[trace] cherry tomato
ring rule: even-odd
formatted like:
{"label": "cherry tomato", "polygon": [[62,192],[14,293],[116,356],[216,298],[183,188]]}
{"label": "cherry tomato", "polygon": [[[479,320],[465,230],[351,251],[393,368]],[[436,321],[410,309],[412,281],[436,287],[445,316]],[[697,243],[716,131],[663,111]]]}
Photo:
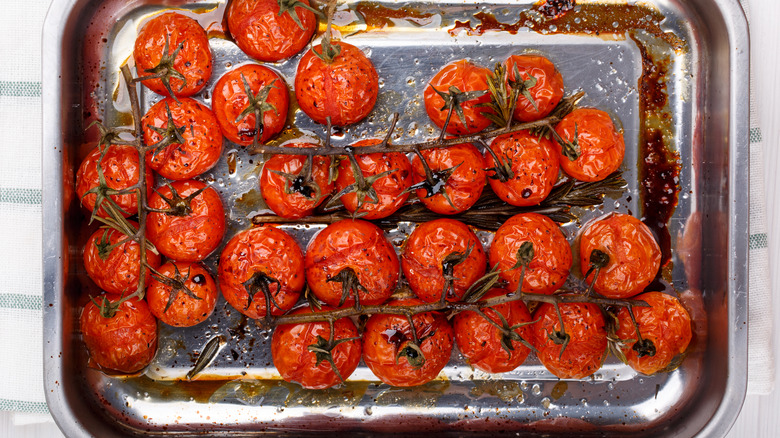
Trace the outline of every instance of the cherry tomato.
{"label": "cherry tomato", "polygon": [[[445,264],[451,271],[448,275],[453,279],[452,286],[448,293],[447,300],[460,301],[468,288],[486,272],[486,257],[481,242],[470,228],[461,222],[455,220],[443,218],[424,223],[416,227],[405,243],[401,260],[404,274],[411,288],[420,299],[426,302],[434,302],[440,300],[446,283],[444,273]],[[445,260],[454,256],[466,257],[455,266],[453,260]]]}
{"label": "cherry tomato", "polygon": [[[229,241],[220,255],[218,276],[220,289],[227,302],[240,312],[254,320],[266,317],[267,305],[263,288],[267,287],[274,302],[271,306],[271,314],[279,315],[292,308],[298,300],[305,283],[302,252],[295,239],[282,230],[271,226],[262,226],[240,232]],[[251,297],[248,290],[252,291]]]}
{"label": "cherry tomato", "polygon": [[562,76],[553,63],[545,57],[536,55],[512,55],[504,62],[509,81],[516,81],[515,67],[520,75],[520,80],[529,85],[526,89],[533,101],[529,100],[527,95],[521,94],[517,101],[514,113],[514,119],[523,122],[528,122],[541,119],[550,114],[563,97],[564,87]]}
{"label": "cherry tomato", "polygon": [[625,145],[622,133],[618,132],[608,114],[600,110],[588,108],[583,108],[575,110],[561,120],[555,129],[558,134],[564,141],[572,142],[576,140],[579,150],[579,157],[573,160],[565,155],[562,147],[558,150],[559,154],[560,165],[567,174],[579,180],[591,182],[602,180],[621,167],[625,152]]}
{"label": "cherry tomato", "polygon": [[[208,270],[201,263],[177,262],[168,261],[158,269],[159,274],[167,278],[162,281],[154,276],[150,282],[146,292],[146,298],[151,311],[154,316],[168,325],[179,327],[190,327],[201,323],[211,315],[216,305],[218,293],[216,284]],[[165,284],[171,280],[175,281],[171,284]]]}
{"label": "cherry tomato", "polygon": [[[284,380],[290,382],[295,382],[308,389],[323,389],[338,385],[348,378],[356,369],[361,357],[362,347],[358,330],[350,318],[341,318],[333,322],[333,334],[329,322],[317,322],[279,325],[275,330],[272,338],[271,351],[274,364]],[[306,308],[297,310],[292,314],[308,314],[312,311]],[[309,347],[318,348],[320,352],[311,351]],[[333,310],[324,306],[322,311]],[[333,363],[328,360],[329,354]],[[338,369],[338,374],[333,370]]]}
{"label": "cherry tomato", "polygon": [[[157,323],[146,302],[135,298],[125,301],[120,304],[113,317],[107,318],[101,315],[100,309],[91,300],[84,308],[80,317],[80,325],[83,338],[89,352],[91,360],[101,368],[130,374],[140,371],[152,361],[157,349]],[[94,299],[101,304],[105,298],[112,303],[118,301],[119,297],[107,295],[103,295]]]}
{"label": "cherry tomato", "polygon": [[[310,241],[305,255],[306,276],[308,284],[315,296],[332,307],[353,306],[355,293],[359,294],[359,300],[362,305],[377,305],[386,301],[394,291],[399,275],[399,261],[394,249],[380,228],[366,221],[347,219],[331,224],[321,231]],[[344,297],[345,290],[355,277],[359,285],[347,290],[348,296]]]}
{"label": "cherry tomato", "polygon": [[[379,202],[374,203],[369,193],[362,194],[356,191],[345,194],[340,198],[346,209],[364,219],[372,220],[386,217],[397,211],[408,199],[409,193],[405,191],[411,186],[412,178],[411,164],[405,154],[398,152],[388,152],[359,155],[355,157],[364,179],[371,178],[386,172],[390,172],[374,181],[369,190],[373,190]],[[335,188],[337,193],[341,193],[344,189],[356,183],[356,177],[350,159],[346,158],[339,163],[338,175],[335,181]],[[371,139],[359,141],[351,146],[356,147],[368,146],[378,144],[382,140]]]}
{"label": "cherry tomato", "polygon": [[[534,340],[533,344],[537,350],[537,356],[544,366],[552,373],[562,379],[581,379],[594,373],[600,368],[606,355],[608,342],[604,319],[601,310],[597,305],[590,303],[569,303],[559,304],[564,330],[561,330],[561,324],[554,306],[548,303],[544,303],[534,312],[533,319],[539,321],[532,325]],[[568,336],[568,342],[562,354],[561,352],[564,341]]]}
{"label": "cherry tomato", "polygon": [[[540,204],[550,193],[558,178],[559,170],[559,161],[553,141],[541,136],[535,135],[528,131],[519,131],[497,137],[491,142],[490,147],[501,162],[500,166],[488,180],[493,191],[504,201],[515,206],[531,206]],[[485,151],[485,162],[488,169],[496,169],[496,162],[491,152]],[[506,181],[501,180],[502,171],[506,177]]]}
{"label": "cherry tomato", "polygon": [[307,8],[310,4],[308,0],[298,0],[294,2],[289,0],[235,0],[230,3],[226,17],[229,30],[239,48],[246,54],[255,59],[267,62],[275,62],[291,57],[303,49],[311,39],[317,27],[317,19],[314,13]]}
{"label": "cherry tomato", "polygon": [[651,375],[668,367],[676,356],[685,352],[692,338],[692,330],[691,319],[688,313],[677,298],[660,292],[649,292],[636,296],[637,300],[645,301],[651,307],[632,307],[634,315],[643,342],[638,342],[638,336],[629,314],[628,308],[622,306],[617,314],[618,323],[617,336],[621,341],[621,349],[629,365],[635,370],[643,374]]}
{"label": "cherry tomato", "polygon": [[475,65],[466,60],[460,60],[449,64],[442,68],[430,81],[424,90],[424,100],[427,113],[433,123],[441,129],[444,125],[449,112],[449,102],[438,93],[447,94],[456,101],[462,112],[462,119],[457,108],[453,109],[446,131],[451,134],[461,135],[477,133],[488,127],[492,122],[483,114],[490,111],[482,105],[490,102],[490,96],[488,92],[487,78],[492,73],[486,68]]}
{"label": "cherry tomato", "polygon": [[[167,257],[182,262],[202,261],[219,246],[225,234],[225,214],[222,202],[216,190],[199,181],[190,180],[188,181],[178,181],[162,186],[150,198],[148,203],[151,208],[159,210],[168,210],[167,212],[153,211],[147,215],[147,236],[161,253]],[[195,195],[190,201],[186,200]],[[202,190],[199,194],[195,193]]]}
{"label": "cherry tomato", "polygon": [[[136,149],[130,146],[120,145],[113,145],[107,147],[103,146],[96,147],[84,160],[79,167],[76,178],[76,192],[83,206],[90,211],[94,211],[97,195],[94,190],[106,192],[120,191],[136,185],[140,178],[139,155]],[[109,217],[102,206],[111,201],[118,206],[122,215],[126,217],[136,214],[138,210],[137,197],[137,191],[125,194],[111,194],[108,199],[104,200],[96,214],[101,217]],[[146,176],[147,194],[151,194],[154,181],[152,173],[147,171]],[[98,170],[98,161],[106,183],[106,188],[100,188],[100,178]]]}
{"label": "cherry tomato", "polygon": [[[146,23],[139,33],[136,39],[133,54],[139,77],[160,73],[164,70],[175,73],[169,75],[170,88],[176,96],[192,96],[201,91],[207,84],[212,74],[212,56],[207,35],[198,22],[184,15],[172,12],[159,15]],[[161,77],[142,81],[148,88],[158,94],[171,96]]]}
{"label": "cherry tomato", "polygon": [[572,263],[572,252],[566,239],[559,227],[547,217],[536,213],[521,213],[507,220],[497,231],[490,248],[489,259],[490,266],[498,265],[501,272],[500,277],[508,283],[507,288],[513,291],[517,289],[523,267],[517,265],[517,253],[524,242],[532,242],[534,255],[526,271],[521,291],[528,293],[551,294],[561,287],[567,279]]}
{"label": "cherry tomato", "polygon": [[[531,350],[527,346],[512,336],[519,336],[530,345],[533,340],[533,333],[530,325],[516,326],[532,322],[531,316],[525,304],[521,301],[512,301],[507,303],[498,304],[482,309],[482,315],[473,311],[467,311],[459,313],[454,317],[453,324],[455,338],[459,351],[463,354],[470,365],[480,370],[490,373],[500,373],[512,371],[524,362]],[[490,289],[480,301],[505,295],[509,292],[501,289]],[[490,318],[491,323],[485,318]]]}
{"label": "cherry tomato", "polygon": [[[252,144],[257,132],[256,119],[256,111],[262,115],[262,132],[258,143],[264,143],[282,131],[286,123],[289,101],[287,85],[279,74],[266,67],[255,64],[246,64],[227,73],[220,78],[214,88],[213,94],[212,107],[224,135],[232,142],[245,146]],[[246,93],[244,78],[253,95],[252,98]]]}
{"label": "cherry tomato", "polygon": [[[140,276],[140,245],[121,232],[113,229],[101,228],[94,232],[88,239],[84,249],[83,258],[85,269],[89,277],[103,290],[110,294],[129,295],[137,290]],[[160,256],[151,251],[147,245],[146,254],[146,261],[148,265],[155,269],[160,266],[161,260]],[[137,230],[138,224],[131,220],[130,224]],[[145,278],[149,277],[148,269]]]}
{"label": "cherry tomato", "polygon": [[330,43],[339,53],[332,61],[326,61],[319,57],[323,52],[323,45],[318,45],[307,51],[299,62],[295,79],[295,93],[300,108],[317,123],[326,124],[329,116],[333,126],[344,126],[354,124],[365,118],[372,110],[376,102],[378,94],[378,76],[372,63],[359,48],[341,41],[334,41]]}
{"label": "cherry tomato", "polygon": [[[478,200],[485,186],[486,174],[484,169],[485,165],[481,154],[478,149],[469,143],[449,147],[424,150],[421,154],[432,172],[434,183],[416,190],[417,195],[428,209],[440,214],[457,214],[465,211],[472,207]],[[423,164],[417,155],[412,158],[413,180],[414,185],[427,181]],[[439,184],[442,180],[446,181],[443,185]],[[448,171],[452,173],[447,176]]]}
{"label": "cherry tomato", "polygon": [[[591,253],[595,250],[600,250],[609,257],[609,262],[600,269],[593,289],[600,294],[610,298],[627,298],[641,293],[655,278],[660,267],[661,253],[660,248],[649,228],[633,216],[617,213],[612,213],[588,226],[580,238],[580,257],[581,271],[584,277],[591,268]],[[593,281],[595,269],[586,278],[589,284]]]}
{"label": "cherry tomato", "polygon": [[[142,120],[145,145],[159,145],[146,154],[147,163],[152,169],[165,178],[176,180],[190,179],[212,168],[220,158],[223,145],[223,137],[215,116],[208,107],[190,98],[180,98],[178,102],[169,97],[155,104],[144,116]],[[164,143],[175,130],[179,132],[181,142],[174,140],[169,144]],[[168,114],[169,109],[171,118]]]}
{"label": "cherry tomato", "polygon": [[[412,316],[415,333],[412,333],[412,328],[406,316],[390,314],[374,314],[367,321],[363,335],[363,360],[368,367],[382,382],[394,386],[404,387],[421,385],[434,379],[449,361],[453,344],[453,331],[445,316],[438,312],[425,312]],[[395,300],[388,305],[409,306],[421,304],[421,300],[413,299]],[[415,334],[418,342],[415,344]]]}
{"label": "cherry tomato", "polygon": [[[329,179],[330,157],[324,156],[316,156],[311,159],[311,163],[307,163],[309,159],[306,155],[275,155],[265,162],[260,179],[260,187],[263,198],[269,208],[282,217],[294,219],[310,215],[334,189],[334,184]],[[318,147],[310,143],[289,143],[284,146],[305,148]],[[307,168],[310,173],[307,177]]]}

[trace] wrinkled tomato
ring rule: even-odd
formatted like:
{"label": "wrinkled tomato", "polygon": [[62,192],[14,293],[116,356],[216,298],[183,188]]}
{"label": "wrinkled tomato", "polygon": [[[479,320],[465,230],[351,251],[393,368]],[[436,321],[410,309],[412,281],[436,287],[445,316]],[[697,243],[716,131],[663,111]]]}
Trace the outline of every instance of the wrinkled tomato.
{"label": "wrinkled tomato", "polygon": [[550,114],[563,97],[564,87],[562,75],[551,61],[545,57],[536,55],[512,55],[504,62],[507,72],[508,82],[517,81],[518,79],[515,74],[515,68],[520,75],[519,79],[529,86],[524,87],[531,99],[525,94],[519,95],[514,112],[514,119],[523,122],[528,122],[541,119]]}
{"label": "wrinkled tomato", "polygon": [[605,112],[597,109],[587,108],[575,110],[561,120],[555,129],[559,136],[566,142],[576,142],[579,150],[579,156],[575,159],[566,156],[563,145],[559,150],[560,165],[567,174],[579,180],[591,182],[602,180],[621,167],[625,152],[625,145],[622,133],[618,132],[609,115]]}
{"label": "wrinkled tomato", "polygon": [[[425,88],[424,99],[426,111],[432,122],[440,128],[444,127],[451,105],[453,109],[446,131],[451,134],[461,135],[477,133],[488,127],[492,122],[483,114],[492,111],[483,106],[491,101],[488,91],[487,79],[491,72],[486,68],[475,65],[466,60],[460,60],[449,64],[442,68],[430,81]],[[440,93],[447,95],[446,100]]]}
{"label": "wrinkled tomato", "polygon": [[205,321],[212,313],[216,305],[218,294],[217,286],[208,270],[201,263],[177,262],[168,261],[158,269],[159,274],[165,278],[153,277],[149,283],[146,293],[146,297],[150,310],[155,317],[169,325],[177,327],[190,327]]}
{"label": "wrinkled tomato", "polygon": [[485,165],[482,155],[477,148],[469,143],[443,148],[437,148],[425,150],[420,152],[433,174],[433,181],[428,181],[423,164],[419,157],[415,155],[412,160],[413,182],[416,186],[423,183],[423,187],[416,190],[417,195],[428,209],[440,214],[457,214],[465,211],[472,207],[478,200],[484,188],[486,178]]}

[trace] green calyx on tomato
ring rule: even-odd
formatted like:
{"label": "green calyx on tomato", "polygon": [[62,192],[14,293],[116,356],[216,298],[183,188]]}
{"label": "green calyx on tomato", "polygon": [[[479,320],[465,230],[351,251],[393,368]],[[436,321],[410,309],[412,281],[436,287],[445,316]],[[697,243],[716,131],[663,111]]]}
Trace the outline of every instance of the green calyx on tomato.
{"label": "green calyx on tomato", "polygon": [[[89,225],[96,218],[102,222],[104,221],[98,214],[101,208],[117,223],[127,223],[123,216],[129,216],[129,213],[122,209],[110,196],[131,194],[136,192],[134,187],[119,190],[111,188],[107,183],[103,169],[100,164],[109,148],[109,145],[100,149],[100,156],[97,162],[96,168],[98,179],[98,184],[85,192],[81,197],[82,201],[88,194],[95,194],[96,198],[94,206],[90,216]],[[102,148],[99,144],[97,148]]]}
{"label": "green calyx on tomato", "polygon": [[336,275],[326,280],[326,282],[337,282],[342,284],[342,294],[338,305],[339,307],[343,305],[348,297],[351,291],[353,292],[356,304],[356,308],[360,308],[359,292],[362,291],[367,294],[368,291],[360,282],[355,271],[351,268],[347,267],[338,272]]}
{"label": "green calyx on tomato", "polygon": [[242,283],[248,293],[247,303],[244,309],[249,309],[253,302],[254,295],[258,292],[262,292],[266,300],[266,318],[270,323],[271,317],[271,305],[282,311],[284,310],[277,304],[272,295],[270,288],[271,284],[276,284],[278,291],[282,288],[281,282],[259,270],[253,274],[246,282]]}
{"label": "green calyx on tomato", "polygon": [[189,268],[185,276],[183,276],[174,262],[174,277],[172,278],[162,274],[150,266],[151,276],[162,284],[171,288],[167,302],[163,312],[167,312],[170,307],[175,301],[179,293],[183,293],[195,300],[201,300],[201,298],[191,291],[186,285],[186,281],[188,281],[191,273]]}
{"label": "green calyx on tomato", "polygon": [[295,9],[295,8],[300,7],[305,9],[313,13],[318,17],[323,18],[323,14],[318,10],[305,3],[304,3],[299,0],[278,0],[279,11],[278,16],[282,16],[286,12],[298,26],[301,30],[305,30],[305,28],[301,21],[299,16]]}
{"label": "green calyx on tomato", "polygon": [[333,320],[328,321],[330,327],[329,332],[329,339],[325,340],[322,336],[318,335],[315,343],[307,346],[307,350],[315,354],[315,365],[319,366],[323,361],[327,361],[336,375],[343,384],[345,381],[337,367],[333,358],[333,350],[342,343],[360,340],[360,336],[335,340],[334,337],[335,329]]}
{"label": "green calyx on tomato", "polygon": [[170,80],[173,76],[182,81],[178,91],[183,90],[187,84],[187,79],[181,72],[175,69],[174,63],[179,53],[184,47],[184,42],[183,40],[171,54],[170,51],[169,34],[165,34],[165,43],[162,56],[158,64],[152,68],[143,70],[146,73],[151,73],[151,75],[137,78],[133,81],[141,81],[155,78],[159,78],[171,97],[178,103],[179,102],[171,87]]}
{"label": "green calyx on tomato", "polygon": [[520,323],[510,326],[507,320],[501,312],[496,311],[492,312],[497,315],[500,320],[500,324],[490,318],[481,310],[477,310],[476,312],[489,323],[498,329],[501,334],[501,338],[500,342],[501,346],[506,352],[510,356],[515,349],[512,342],[518,342],[535,352],[538,351],[530,342],[522,337],[516,330],[525,326],[535,324],[539,320]]}
{"label": "green calyx on tomato", "polygon": [[302,169],[297,174],[293,174],[271,169],[270,172],[280,176],[285,179],[285,194],[300,194],[306,198],[314,200],[318,202],[325,196],[322,192],[319,185],[314,179],[312,172],[314,155],[308,155]]}
{"label": "green calyx on tomato", "polygon": [[154,189],[155,191],[170,208],[166,209],[158,209],[149,207],[148,210],[154,212],[163,213],[169,216],[186,217],[192,213],[192,209],[191,204],[194,199],[210,186],[207,185],[197,190],[189,195],[185,198],[182,198],[171,184],[167,182],[167,186],[171,192],[171,197],[167,198],[156,189]]}
{"label": "green calyx on tomato", "polygon": [[488,90],[477,90],[465,92],[460,91],[456,86],[451,85],[447,92],[443,92],[430,85],[430,87],[443,99],[444,104],[440,109],[440,111],[448,110],[446,119],[442,128],[442,133],[439,139],[443,139],[444,133],[446,132],[453,110],[464,125],[467,125],[468,123],[464,114],[462,104],[468,101],[476,99],[488,93]]}
{"label": "green calyx on tomato", "polygon": [[263,122],[264,114],[269,111],[273,110],[275,114],[279,114],[278,110],[275,105],[267,101],[267,100],[272,89],[279,89],[275,84],[279,79],[274,79],[271,83],[262,87],[257,94],[254,94],[244,74],[242,72],[241,77],[246,95],[248,100],[248,104],[235,120],[236,124],[250,114],[255,114],[255,130],[253,140],[253,146],[256,147],[262,135],[264,127]]}
{"label": "green calyx on tomato", "polygon": [[426,193],[424,197],[429,198],[435,195],[440,194],[444,197],[453,209],[457,209],[446,190],[446,186],[448,181],[454,172],[463,164],[462,162],[455,166],[433,172],[426,160],[418,149],[413,150],[420,160],[425,174],[425,179],[407,188],[403,193],[407,193],[418,190],[423,189]]}
{"label": "green calyx on tomato", "polygon": [[186,143],[183,134],[186,130],[186,126],[176,126],[169,106],[166,101],[165,104],[167,119],[167,123],[165,128],[157,127],[148,124],[147,127],[162,137],[157,143],[150,145],[153,149],[152,158],[156,157],[158,153],[173,144],[181,144]]}
{"label": "green calyx on tomato", "polygon": [[485,146],[485,150],[491,155],[496,165],[491,168],[485,169],[486,172],[493,171],[493,175],[488,175],[488,178],[500,181],[500,182],[504,183],[510,180],[514,179],[515,175],[512,169],[513,162],[506,151],[504,153],[504,159],[498,156],[491,146]]}
{"label": "green calyx on tomato", "polygon": [[376,181],[388,175],[397,171],[399,169],[391,169],[366,178],[354,155],[354,148],[348,146],[344,148],[347,153],[349,159],[355,182],[349,185],[336,194],[328,204],[330,207],[343,196],[349,193],[355,193],[357,197],[357,206],[353,214],[353,218],[358,218],[366,213],[357,213],[365,203],[379,204],[379,197],[373,185]]}
{"label": "green calyx on tomato", "polygon": [[536,85],[538,81],[537,78],[529,73],[528,75],[529,79],[523,80],[522,79],[516,63],[514,64],[513,69],[515,80],[508,80],[509,84],[512,89],[515,96],[522,95],[530,102],[536,111],[540,111],[534,99],[529,90]]}
{"label": "green calyx on tomato", "polygon": [[575,161],[580,157],[581,151],[578,142],[578,127],[576,122],[574,128],[574,136],[573,140],[569,141],[562,138],[555,130],[551,130],[555,139],[559,144],[562,148],[562,154],[566,157],[571,161]]}
{"label": "green calyx on tomato", "polygon": [[440,301],[442,305],[445,303],[448,296],[453,289],[453,284],[456,279],[454,275],[454,270],[456,266],[466,261],[472,252],[474,247],[470,242],[469,245],[464,252],[454,251],[445,256],[442,262],[442,274],[445,281]]}

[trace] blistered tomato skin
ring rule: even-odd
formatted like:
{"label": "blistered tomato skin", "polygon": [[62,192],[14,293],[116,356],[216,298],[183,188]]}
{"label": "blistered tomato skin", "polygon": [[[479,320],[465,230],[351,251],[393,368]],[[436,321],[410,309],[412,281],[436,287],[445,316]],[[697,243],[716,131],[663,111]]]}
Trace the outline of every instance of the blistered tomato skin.
{"label": "blistered tomato skin", "polygon": [[516,67],[522,81],[530,80],[532,75],[536,80],[536,84],[527,90],[533,99],[533,103],[525,96],[521,95],[516,104],[514,115],[514,119],[521,122],[528,122],[542,119],[551,113],[563,97],[564,87],[562,76],[553,63],[545,57],[536,55],[512,55],[504,62],[509,81],[516,81],[515,71]]}
{"label": "blistered tomato skin", "polygon": [[[227,22],[230,32],[240,49],[252,58],[267,62],[275,62],[291,57],[303,49],[311,39],[317,27],[317,19],[314,13],[304,8],[299,6],[280,14],[280,0],[238,0],[231,2],[227,14]],[[291,14],[296,14],[302,26],[297,24]],[[309,0],[299,0],[306,5],[310,5]]]}
{"label": "blistered tomato skin", "polygon": [[[341,384],[341,380],[328,360],[323,360],[318,363],[315,353],[309,350],[308,346],[316,346],[318,342],[330,341],[331,329],[328,322],[314,322],[310,323],[288,324],[278,326],[274,331],[271,347],[273,362],[283,379],[288,382],[295,382],[308,389],[325,389]],[[338,344],[331,351],[333,362],[341,377],[345,380],[357,369],[362,353],[362,346],[358,331],[351,319],[341,318],[333,322],[333,342]],[[312,313],[309,308],[296,310],[293,314],[301,314]],[[333,310],[323,306],[322,311]],[[351,340],[342,340],[356,338]]]}
{"label": "blistered tomato skin", "polygon": [[466,254],[470,247],[470,253],[462,262],[454,266],[452,275],[454,279],[451,290],[446,298],[451,301],[459,301],[469,287],[486,272],[486,257],[481,242],[470,228],[461,222],[451,219],[439,219],[418,225],[405,242],[401,259],[404,274],[411,288],[420,299],[426,302],[435,302],[441,299],[445,283],[442,266],[445,258],[454,253]]}
{"label": "blistered tomato skin", "polygon": [[[651,283],[656,276],[660,267],[661,255],[660,248],[649,228],[633,216],[617,213],[612,213],[606,217],[590,224],[580,237],[580,255],[581,271],[584,276],[590,268],[590,256],[593,250],[599,250],[609,255],[609,262],[605,267],[601,268],[593,288],[596,292],[607,297],[619,299],[631,297],[640,293]],[[592,282],[595,275],[595,270],[585,279],[588,283]]]}
{"label": "blistered tomato skin", "polygon": [[631,340],[622,349],[629,365],[635,370],[646,375],[652,375],[666,368],[676,356],[685,352],[692,338],[692,326],[689,314],[677,298],[660,292],[648,292],[638,296],[634,299],[644,301],[651,307],[632,307],[634,316],[643,340],[652,342],[652,354],[644,354],[640,357],[639,352],[635,348],[637,341],[636,331],[630,317],[628,308],[621,307],[617,315],[618,320],[617,337],[624,341]]}
{"label": "blistered tomato skin", "polygon": [[190,98],[179,98],[179,104],[172,98],[166,98],[155,104],[144,116],[142,122],[145,145],[154,145],[163,140],[164,136],[152,129],[152,127],[164,130],[168,127],[169,121],[166,106],[170,109],[174,125],[180,129],[184,142],[171,144],[158,151],[154,149],[147,153],[146,159],[149,167],[162,176],[174,180],[183,180],[193,178],[214,167],[221,155],[223,144],[223,137],[215,116],[209,108]]}
{"label": "blistered tomato skin", "polygon": [[[151,311],[156,318],[169,325],[176,327],[190,327],[205,321],[212,313],[215,307],[218,296],[218,292],[216,284],[208,270],[201,263],[175,262],[168,261],[157,270],[162,276],[175,279],[177,274],[184,279],[184,286],[198,298],[193,298],[182,290],[175,291],[171,286],[166,285],[154,278],[150,280],[146,293],[146,298]],[[166,310],[172,292],[176,294],[174,300]]]}
{"label": "blistered tomato skin", "polygon": [[618,132],[609,115],[605,111],[589,108],[575,109],[556,125],[556,131],[563,140],[572,142],[576,138],[580,151],[580,156],[573,161],[564,155],[561,148],[558,148],[560,165],[567,174],[581,181],[593,182],[602,180],[621,167],[625,153],[625,145],[622,133]]}
{"label": "blistered tomato skin", "polygon": [[264,293],[259,286],[254,286],[251,299],[245,283],[254,278],[259,280],[260,274],[278,281],[280,285],[275,282],[268,282],[268,287],[276,306],[271,304],[272,315],[279,315],[292,308],[298,300],[305,283],[302,252],[295,239],[282,230],[271,226],[262,226],[239,232],[227,243],[220,256],[218,271],[218,279],[221,292],[230,305],[243,314],[253,319],[260,319],[266,316],[267,305]]}
{"label": "blistered tomato skin", "polygon": [[589,376],[598,370],[601,366],[605,357],[608,343],[605,322],[600,309],[597,305],[590,303],[567,303],[559,304],[565,334],[570,338],[563,353],[561,354],[562,343],[558,344],[549,336],[561,331],[561,325],[554,306],[548,303],[544,303],[534,312],[533,320],[539,320],[532,325],[534,344],[537,350],[537,356],[544,366],[552,373],[562,379],[579,379]]}
{"label": "blistered tomato skin", "polygon": [[[367,321],[363,335],[363,360],[376,377],[386,384],[401,387],[418,386],[433,380],[449,361],[453,345],[453,331],[445,316],[437,312],[426,312],[414,315],[412,319],[424,360],[421,366],[414,366],[407,358],[409,354],[413,359],[419,359],[418,355],[409,345],[414,339],[408,319],[404,315],[381,314],[372,315]],[[405,306],[417,305],[423,303],[416,299],[405,299],[392,302],[388,305]],[[402,351],[407,354],[399,356]]]}
{"label": "blistered tomato skin", "polygon": [[536,213],[521,213],[507,220],[497,231],[491,245],[489,256],[489,266],[497,265],[501,272],[500,277],[508,283],[507,288],[513,291],[517,290],[523,267],[512,268],[517,264],[517,253],[523,243],[528,241],[533,244],[534,256],[526,271],[521,291],[528,293],[551,294],[561,287],[566,281],[573,262],[571,248],[559,227],[547,217]]}
{"label": "blistered tomato skin", "polygon": [[[122,303],[113,318],[104,318],[95,304],[91,301],[87,303],[80,317],[80,325],[83,338],[89,352],[91,360],[103,369],[131,374],[140,371],[150,363],[155,355],[157,347],[157,322],[145,301],[134,298]],[[120,297],[114,296],[108,296],[111,302],[115,302]],[[103,296],[95,297],[95,301],[102,303]]]}
{"label": "blistered tomato skin", "polygon": [[[346,269],[352,270],[356,275],[359,282],[365,289],[358,292],[361,305],[378,305],[386,301],[394,291],[399,277],[399,261],[394,249],[380,228],[367,221],[347,219],[332,223],[313,237],[308,246],[305,257],[306,275],[309,287],[316,297],[330,306],[338,307],[342,296],[342,282],[331,280]],[[351,307],[354,303],[354,290],[350,292],[342,307]]]}
{"label": "blistered tomato skin", "polygon": [[[469,143],[449,147],[429,149],[421,152],[432,172],[436,173],[451,168],[456,168],[451,174],[444,185],[444,189],[450,200],[449,202],[441,192],[428,197],[425,189],[416,190],[417,195],[428,209],[437,213],[450,215],[464,212],[473,206],[478,200],[484,188],[486,178],[485,165],[481,154],[477,148]],[[425,180],[425,171],[421,160],[415,155],[412,160],[413,178],[413,184],[417,184]]]}
{"label": "blistered tomato skin", "polygon": [[460,60],[449,64],[442,68],[430,81],[426,86],[424,92],[424,99],[426,111],[433,123],[440,128],[444,126],[448,112],[445,101],[435,90],[444,93],[450,92],[450,87],[456,87],[460,92],[485,91],[483,95],[461,103],[464,117],[463,121],[454,111],[451,117],[446,131],[451,134],[461,135],[477,133],[488,127],[492,122],[482,114],[491,110],[481,105],[491,102],[488,90],[487,79],[491,72],[486,68],[475,65],[466,60]]}
{"label": "blistered tomato skin", "polygon": [[[510,338],[506,341],[511,347],[509,353],[502,345],[502,339],[504,335],[501,330],[474,311],[466,311],[457,314],[453,320],[455,339],[458,349],[464,356],[470,365],[480,370],[490,373],[502,373],[512,371],[524,362],[530,352],[529,348],[521,342]],[[496,324],[502,327],[502,319],[498,316],[499,312],[509,327],[525,323],[530,323],[532,318],[525,304],[521,301],[511,301],[482,309],[483,314]],[[530,344],[533,339],[533,333],[529,324],[513,330]],[[484,301],[490,298],[506,295],[508,291],[501,289],[490,289],[480,301]]]}
{"label": "blistered tomato skin", "polygon": [[244,146],[252,144],[257,131],[255,113],[254,109],[247,114],[243,114],[250,104],[250,100],[245,90],[244,80],[245,78],[254,97],[266,87],[270,87],[265,103],[271,105],[262,109],[262,133],[258,143],[264,143],[277,135],[285,127],[289,104],[288,90],[286,84],[279,74],[268,68],[257,64],[247,64],[227,72],[219,79],[213,90],[212,103],[212,108],[225,137],[237,144]]}
{"label": "blistered tomato skin", "polygon": [[[176,96],[185,97],[195,95],[205,87],[212,74],[212,56],[206,32],[194,19],[178,13],[165,13],[152,19],[143,26],[136,39],[133,54],[139,76],[154,74],[145,70],[156,68],[163,56],[166,43],[166,36],[168,41],[168,55],[172,56],[177,48],[182,45],[173,63],[173,68],[185,77],[185,81],[173,76],[170,79],[171,88]],[[169,94],[160,78],[144,80],[142,83],[156,93],[167,96]]]}
{"label": "blistered tomato skin", "polygon": [[318,45],[307,51],[300,60],[295,79],[295,94],[300,108],[317,123],[326,124],[329,116],[333,126],[347,126],[358,122],[363,119],[372,111],[378,96],[378,76],[372,63],[359,48],[341,41],[332,41],[331,45],[340,47],[340,54],[330,63],[324,61],[312,52],[322,53],[322,46]]}
{"label": "blistered tomato skin", "polygon": [[[520,131],[496,137],[489,146],[500,160],[505,163],[510,160],[511,178],[504,182],[492,177],[487,180],[495,193],[504,201],[514,206],[530,206],[537,205],[547,198],[558,178],[559,170],[559,161],[553,141],[542,136],[535,135],[528,131]],[[496,168],[496,162],[492,154],[485,151],[485,161],[487,169]]]}

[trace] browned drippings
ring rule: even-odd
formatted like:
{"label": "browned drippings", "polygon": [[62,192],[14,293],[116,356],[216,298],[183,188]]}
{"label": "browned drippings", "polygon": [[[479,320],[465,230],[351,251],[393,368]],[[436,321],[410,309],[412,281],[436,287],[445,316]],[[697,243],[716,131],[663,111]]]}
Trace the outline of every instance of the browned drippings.
{"label": "browned drippings", "polygon": [[418,24],[423,24],[426,20],[431,18],[434,14],[421,12],[413,8],[407,6],[403,6],[397,9],[392,9],[378,3],[370,2],[359,2],[353,9],[362,16],[366,25],[366,31],[381,29],[387,27],[392,27],[394,24],[391,19],[403,19]]}

